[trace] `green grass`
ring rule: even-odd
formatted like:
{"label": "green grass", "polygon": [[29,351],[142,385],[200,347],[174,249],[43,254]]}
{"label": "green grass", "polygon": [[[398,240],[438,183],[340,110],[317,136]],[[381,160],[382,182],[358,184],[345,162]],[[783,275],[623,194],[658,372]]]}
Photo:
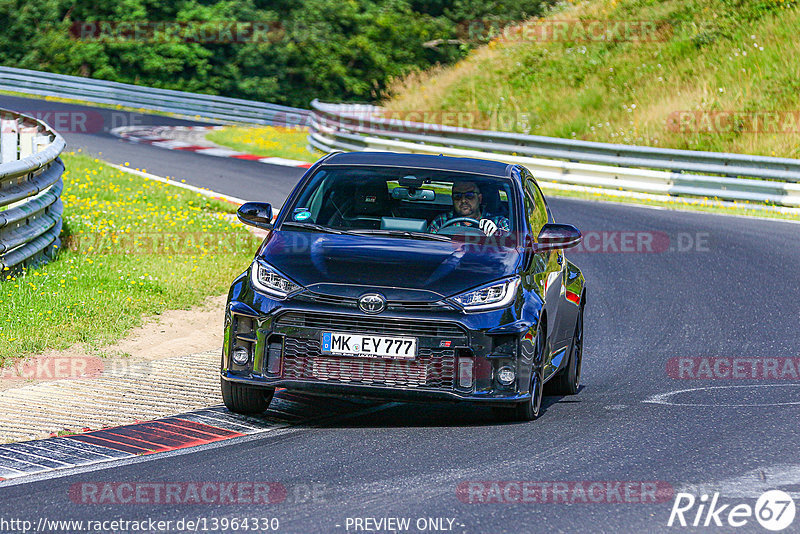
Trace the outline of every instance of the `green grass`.
{"label": "green grass", "polygon": [[308,131],[304,128],[290,128],[270,126],[261,126],[259,127],[226,127],[220,130],[213,131],[206,135],[207,139],[215,143],[241,152],[268,157],[278,157],[303,161],[313,163],[323,155],[321,152],[310,153],[307,149],[307,139]]}
{"label": "green grass", "polygon": [[83,155],[67,154],[63,157],[67,170],[64,179],[64,226],[61,249],[53,262],[18,273],[4,271],[0,283],[0,363],[11,358],[39,353],[48,349],[64,349],[80,341],[92,350],[117,341],[149,315],[159,314],[168,309],[184,309],[202,302],[207,296],[225,294],[231,282],[249,263],[259,241],[239,224],[230,222],[225,214],[235,211],[234,205],[115,169]]}
{"label": "green grass", "polygon": [[[573,5],[563,2],[550,20],[648,21],[655,25],[655,39],[647,42],[584,40],[563,41],[519,38],[492,41],[456,65],[416,74],[395,82],[392,97],[385,104],[390,111],[432,111],[450,111],[478,117],[475,127],[605,142],[793,157],[800,157],[800,47],[800,11],[796,0],[594,0]],[[684,128],[673,120],[683,111],[712,113],[722,111],[753,113],[774,111],[784,113],[782,122],[754,128],[751,121],[722,123],[720,129],[699,121]]]}

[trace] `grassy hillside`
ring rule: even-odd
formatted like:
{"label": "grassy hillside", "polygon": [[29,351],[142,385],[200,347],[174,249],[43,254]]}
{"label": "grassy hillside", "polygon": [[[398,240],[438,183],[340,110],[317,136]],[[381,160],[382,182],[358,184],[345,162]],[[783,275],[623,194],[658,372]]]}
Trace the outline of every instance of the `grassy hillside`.
{"label": "grassy hillside", "polygon": [[[456,65],[415,74],[395,82],[386,108],[393,111],[455,111],[477,116],[476,127],[597,141],[794,157],[800,157],[800,41],[797,37],[800,17],[797,0],[595,0],[574,5],[566,4],[545,19],[529,21],[527,29],[493,41]],[[576,21],[592,21],[644,21],[651,30],[638,33],[653,39],[606,41],[580,38]],[[570,41],[549,38],[539,31],[555,28],[555,21],[566,21]]]}

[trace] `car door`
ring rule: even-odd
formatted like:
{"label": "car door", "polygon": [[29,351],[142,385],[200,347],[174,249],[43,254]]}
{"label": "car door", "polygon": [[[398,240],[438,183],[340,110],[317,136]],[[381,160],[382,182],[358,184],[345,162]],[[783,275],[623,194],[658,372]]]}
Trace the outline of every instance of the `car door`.
{"label": "car door", "polygon": [[[563,254],[559,251],[546,251],[534,253],[531,273],[534,279],[533,284],[544,301],[544,305],[547,315],[547,331],[551,349],[551,354],[546,356],[544,364],[544,374],[547,378],[554,370],[552,355],[560,348],[559,339],[559,299],[563,282]],[[544,225],[550,222],[550,215],[542,194],[529,171],[524,168],[522,172],[527,221],[532,238],[535,240]]]}
{"label": "car door", "polygon": [[[566,298],[566,287],[569,282],[568,277],[567,261],[563,248],[556,251],[557,264],[561,267],[561,275],[560,292],[558,298],[558,322],[555,326],[554,333],[557,340],[554,344],[554,348],[562,347],[568,345],[571,341],[573,334],[576,316],[575,309],[575,305]],[[543,200],[547,213],[549,223],[555,223],[554,218],[545,198],[538,185],[539,184],[535,184],[537,189]]]}

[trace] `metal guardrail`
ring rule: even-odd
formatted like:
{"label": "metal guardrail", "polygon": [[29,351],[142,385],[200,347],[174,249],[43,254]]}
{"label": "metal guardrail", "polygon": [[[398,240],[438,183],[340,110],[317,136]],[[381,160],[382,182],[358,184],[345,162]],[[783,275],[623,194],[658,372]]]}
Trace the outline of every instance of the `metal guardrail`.
{"label": "metal guardrail", "polygon": [[310,111],[297,108],[246,100],[210,95],[154,88],[95,79],[0,66],[0,90],[13,91],[37,95],[76,99],[88,102],[122,106],[140,109],[178,114],[192,118],[199,117],[225,123],[246,123],[272,125],[306,125]]}
{"label": "metal guardrail", "polygon": [[63,186],[62,177],[64,166],[59,156],[66,146],[63,138],[44,123],[31,117],[10,111],[0,110],[0,271],[50,258],[55,250],[60,245],[59,236],[61,230],[63,206],[60,197]]}
{"label": "metal guardrail", "polygon": [[8,90],[201,117],[217,121],[259,124],[309,125],[309,147],[321,150],[387,150],[485,158],[527,165],[541,180],[565,187],[591,187],[597,189],[677,196],[702,197],[800,207],[800,160],[747,155],[681,150],[603,143],[462,128],[382,118],[381,108],[365,105],[343,105],[312,102],[312,111],[246,100],[152,88],[0,66],[0,90]]}
{"label": "metal guardrail", "polygon": [[324,103],[314,100],[310,120],[309,147],[327,152],[334,150],[381,150],[485,158],[526,165],[541,181],[608,190],[679,196],[707,197],[730,201],[742,201],[800,207],[800,160],[747,155],[681,150],[592,142],[471,129],[382,118],[381,108],[365,105],[344,105]]}

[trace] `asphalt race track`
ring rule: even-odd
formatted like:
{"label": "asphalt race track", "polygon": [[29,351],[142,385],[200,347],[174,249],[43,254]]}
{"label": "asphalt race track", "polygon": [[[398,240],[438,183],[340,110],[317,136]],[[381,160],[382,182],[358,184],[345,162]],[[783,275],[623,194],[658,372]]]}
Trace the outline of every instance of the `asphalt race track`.
{"label": "asphalt race track", "polygon": [[[0,109],[9,109],[50,119],[53,126],[67,140],[67,150],[81,150],[97,154],[107,161],[118,164],[128,163],[131,168],[145,169],[150,173],[178,180],[200,187],[204,187],[239,198],[253,199],[262,194],[277,194],[286,197],[304,170],[288,167],[227,158],[222,161],[217,157],[162,149],[125,142],[109,133],[109,129],[121,126],[145,125],[186,126],[211,124],[201,122],[101,108],[91,108],[70,104],[0,95]],[[56,128],[54,113],[62,113],[58,117],[71,127]]]}
{"label": "asphalt race track", "polygon": [[[588,282],[583,388],[575,398],[547,397],[539,420],[526,424],[495,423],[490,411],[466,406],[365,405],[362,411],[207,446],[109,464],[88,471],[27,478],[0,488],[0,517],[99,520],[121,519],[278,518],[281,532],[359,532],[355,518],[411,518],[409,532],[417,532],[417,521],[423,517],[427,532],[658,532],[666,530],[675,496],[643,504],[614,491],[600,502],[582,502],[572,489],[593,483],[646,482],[699,496],[719,492],[720,504],[753,504],[766,489],[781,489],[800,497],[800,378],[785,366],[800,357],[799,331],[800,243],[796,224],[565,199],[550,200],[556,220],[577,225],[585,234],[587,250],[567,255],[582,268]],[[245,199],[281,202],[303,170],[198,155],[121,142],[103,132],[65,135],[70,146],[137,167]],[[73,484],[88,482],[187,482],[254,481],[280,483],[288,489],[285,501],[266,505],[194,504],[86,504],[74,502],[69,492]],[[571,505],[554,495],[529,502],[497,502],[521,500],[512,483],[527,482],[570,488]],[[778,374],[754,377],[730,368],[734,358],[778,358]],[[0,97],[0,108],[37,109],[66,105]],[[677,358],[696,358],[702,365],[683,373]],[[766,532],[753,518],[737,532]],[[158,124],[189,123],[151,115],[143,119]],[[671,529],[677,531],[716,531],[703,526]],[[714,370],[716,380],[701,372],[703,361]],[[697,506],[685,514],[688,521],[694,521]],[[785,532],[800,531],[800,518]],[[437,530],[434,518],[446,518]]]}

